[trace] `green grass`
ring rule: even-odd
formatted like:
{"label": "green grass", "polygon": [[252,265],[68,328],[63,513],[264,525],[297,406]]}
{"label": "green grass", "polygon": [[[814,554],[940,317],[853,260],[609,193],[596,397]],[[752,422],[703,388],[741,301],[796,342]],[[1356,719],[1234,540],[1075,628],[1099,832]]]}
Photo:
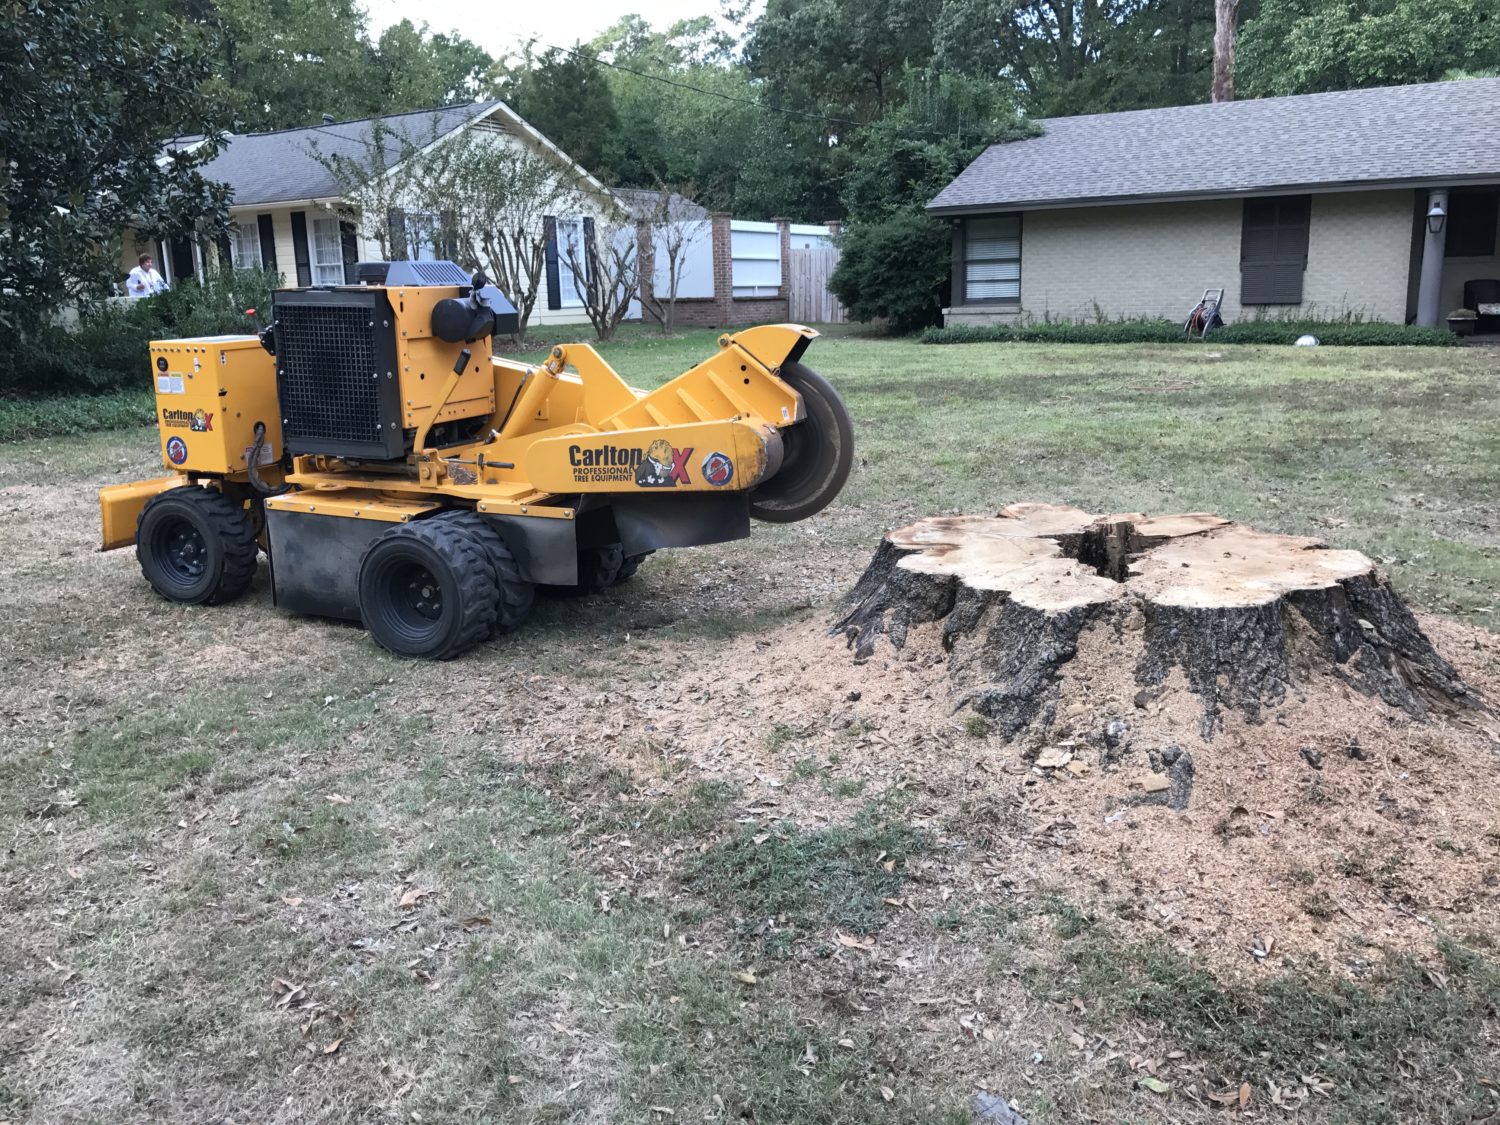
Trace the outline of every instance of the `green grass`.
{"label": "green grass", "polygon": [[875,804],[861,811],[849,826],[807,831],[790,824],[765,830],[746,825],[708,851],[691,858],[684,870],[684,883],[695,892],[710,899],[734,917],[743,936],[775,931],[809,933],[823,925],[833,925],[856,934],[870,934],[884,925],[886,910],[883,900],[899,892],[909,859],[926,848],[926,838]]}
{"label": "green grass", "polygon": [[1394,1125],[1410,1121],[1463,1122],[1480,1120],[1500,1109],[1500,1091],[1480,1082],[1471,1064],[1476,1045],[1487,1041],[1500,1008],[1500,965],[1454,942],[1440,943],[1441,964],[1432,970],[1409,958],[1393,957],[1372,972],[1370,981],[1358,984],[1315,964],[1286,970],[1253,987],[1230,988],[1187,956],[1160,945],[1128,944],[1101,927],[1083,926],[1068,935],[1077,939],[1064,950],[1064,975],[1038,974],[1039,991],[1066,1001],[1070,995],[1088,996],[1095,1021],[1129,1017],[1146,1021],[1174,1048],[1212,1061],[1206,1079],[1212,1088],[1236,1087],[1247,1080],[1262,1098],[1274,1086],[1295,1087],[1303,1075],[1324,1079],[1332,1086],[1309,1107],[1320,1120],[1358,1125]]}

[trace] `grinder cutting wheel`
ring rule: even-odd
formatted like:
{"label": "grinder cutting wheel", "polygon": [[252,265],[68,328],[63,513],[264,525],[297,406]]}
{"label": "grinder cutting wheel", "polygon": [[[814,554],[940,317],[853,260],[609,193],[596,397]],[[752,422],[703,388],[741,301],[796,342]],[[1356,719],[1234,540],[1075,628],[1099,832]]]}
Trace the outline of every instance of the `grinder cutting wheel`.
{"label": "grinder cutting wheel", "polygon": [[749,494],[750,516],[766,522],[787,523],[805,519],[826,507],[839,494],[851,470],[853,454],[853,427],[851,418],[839,394],[823,376],[798,361],[784,363],[776,374],[802,397],[806,417],[781,431],[783,450],[781,468]]}

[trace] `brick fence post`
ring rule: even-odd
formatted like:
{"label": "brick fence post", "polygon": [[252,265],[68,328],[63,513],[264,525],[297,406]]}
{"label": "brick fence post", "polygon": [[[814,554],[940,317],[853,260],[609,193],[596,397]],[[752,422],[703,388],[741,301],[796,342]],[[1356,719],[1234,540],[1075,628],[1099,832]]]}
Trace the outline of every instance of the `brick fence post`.
{"label": "brick fence post", "polygon": [[779,237],[780,267],[780,286],[778,295],[781,300],[790,300],[791,243],[790,226],[792,220],[785,218],[774,218],[770,221],[776,224]]}
{"label": "brick fence post", "polygon": [[711,213],[715,315],[720,326],[732,323],[733,275],[731,216],[728,212]]}

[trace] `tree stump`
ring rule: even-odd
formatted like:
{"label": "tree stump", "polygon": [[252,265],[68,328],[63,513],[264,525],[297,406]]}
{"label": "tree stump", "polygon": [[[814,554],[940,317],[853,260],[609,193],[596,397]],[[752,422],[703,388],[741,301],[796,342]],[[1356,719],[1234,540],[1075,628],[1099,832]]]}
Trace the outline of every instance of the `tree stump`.
{"label": "tree stump", "polygon": [[1129,647],[1136,684],[1157,689],[1177,672],[1201,701],[1200,734],[1210,740],[1229,709],[1256,723],[1302,681],[1324,672],[1420,720],[1484,704],[1434,649],[1410,612],[1369,558],[1356,551],[1331,549],[1318,539],[1264,533],[1204,512],[1150,517],[1137,513],[1094,516],[1072,507],[1024,503],[1009,506],[993,517],[933,517],[887,534],[862,577],[846,599],[833,632],[845,634],[859,661],[870,659],[882,639],[902,650],[915,627],[938,622],[949,669],[967,705],[995,722],[1005,739],[1055,721],[1061,678],[1088,630],[1107,629],[1139,636]]}

